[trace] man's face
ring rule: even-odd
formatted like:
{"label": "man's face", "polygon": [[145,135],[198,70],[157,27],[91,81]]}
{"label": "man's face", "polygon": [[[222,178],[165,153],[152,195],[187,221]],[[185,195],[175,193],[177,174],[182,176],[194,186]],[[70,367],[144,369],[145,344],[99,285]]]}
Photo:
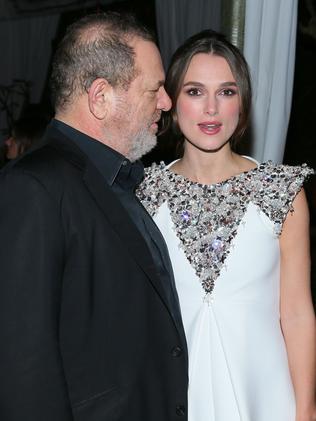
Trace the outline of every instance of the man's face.
{"label": "man's face", "polygon": [[133,162],[151,150],[156,144],[157,124],[161,116],[161,112],[169,110],[171,106],[171,101],[164,88],[164,72],[159,52],[156,46],[151,42],[136,38],[132,44],[135,51],[135,63],[138,73],[135,79],[131,83],[128,90],[119,89],[115,89],[115,100],[114,111],[112,115],[111,133],[117,137],[122,153]]}

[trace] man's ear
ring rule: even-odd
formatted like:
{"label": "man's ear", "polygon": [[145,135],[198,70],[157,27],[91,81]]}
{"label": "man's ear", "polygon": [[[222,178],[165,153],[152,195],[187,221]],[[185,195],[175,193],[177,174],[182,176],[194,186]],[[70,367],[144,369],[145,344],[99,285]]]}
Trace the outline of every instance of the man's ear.
{"label": "man's ear", "polygon": [[100,78],[94,80],[90,87],[88,91],[88,102],[90,111],[97,119],[102,120],[107,116],[108,111],[111,106],[113,93],[113,89],[106,79]]}

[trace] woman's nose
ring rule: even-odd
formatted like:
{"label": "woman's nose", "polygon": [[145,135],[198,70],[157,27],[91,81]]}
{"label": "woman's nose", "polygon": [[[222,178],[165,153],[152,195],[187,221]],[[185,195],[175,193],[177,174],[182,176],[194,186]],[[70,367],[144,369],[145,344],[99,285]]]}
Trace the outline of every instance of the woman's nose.
{"label": "woman's nose", "polygon": [[218,106],[216,98],[208,98],[205,105],[205,114],[209,115],[210,116],[215,116],[217,113],[218,115]]}

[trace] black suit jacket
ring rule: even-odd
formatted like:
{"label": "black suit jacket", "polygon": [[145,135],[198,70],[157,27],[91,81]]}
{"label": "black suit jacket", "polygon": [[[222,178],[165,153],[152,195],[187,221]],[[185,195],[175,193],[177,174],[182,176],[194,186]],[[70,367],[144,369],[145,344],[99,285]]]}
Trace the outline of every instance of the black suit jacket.
{"label": "black suit jacket", "polygon": [[55,129],[51,129],[42,145],[2,172],[0,180],[0,364],[0,420],[5,421],[156,421],[186,420],[187,392],[187,353],[181,317],[170,305],[170,285],[163,285],[158,277],[155,264],[144,240],[127,213],[97,170],[75,144]]}

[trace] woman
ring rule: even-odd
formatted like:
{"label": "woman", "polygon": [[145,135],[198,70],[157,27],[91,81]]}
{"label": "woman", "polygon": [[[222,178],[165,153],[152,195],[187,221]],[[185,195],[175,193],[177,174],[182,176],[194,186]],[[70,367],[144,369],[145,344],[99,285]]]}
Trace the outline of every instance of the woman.
{"label": "woman", "polygon": [[296,167],[275,165],[270,162],[259,164],[252,159],[236,154],[231,146],[244,135],[248,122],[251,99],[251,89],[247,65],[241,53],[221,35],[211,31],[204,31],[188,39],[174,54],[166,79],[166,89],[174,104],[167,118],[167,125],[172,126],[182,140],[183,156],[168,167],[163,164],[153,166],[146,171],[146,177],[138,191],[138,195],[165,237],[173,265],[189,352],[189,421],[309,421],[313,420],[315,377],[315,319],[310,291],[309,276],[310,268],[309,247],[308,210],[302,186],[304,179],[313,172],[304,165]]}
{"label": "woman", "polygon": [[37,106],[33,105],[26,109],[25,109],[21,117],[12,123],[11,134],[4,142],[0,151],[0,168],[8,162],[19,157],[27,151],[40,140],[43,135],[49,120],[49,116],[39,110]]}

